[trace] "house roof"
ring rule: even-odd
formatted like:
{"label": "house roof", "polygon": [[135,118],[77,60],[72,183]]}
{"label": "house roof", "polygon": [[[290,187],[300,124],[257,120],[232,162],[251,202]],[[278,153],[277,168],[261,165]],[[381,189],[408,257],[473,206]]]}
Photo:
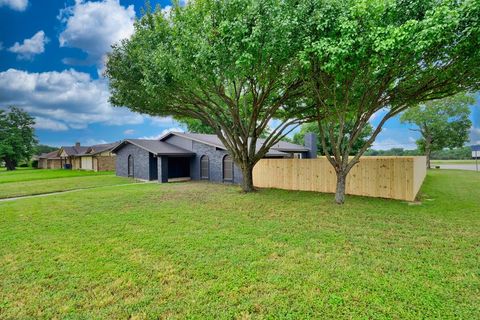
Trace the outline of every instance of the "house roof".
{"label": "house roof", "polygon": [[83,154],[87,151],[89,147],[87,146],[62,146],[61,149],[69,156],[77,156]]}
{"label": "house roof", "polygon": [[38,159],[60,159],[60,157],[58,155],[58,150],[56,150],[48,153],[44,153],[38,156]]}
{"label": "house roof", "polygon": [[115,143],[101,144],[88,147],[84,154],[80,154],[83,155],[93,155],[107,151],[113,149],[121,143],[119,142],[113,142]]}
{"label": "house roof", "polygon": [[[174,135],[182,137],[216,147],[221,149],[226,150],[226,148],[218,137],[218,136],[211,134],[184,133],[177,132],[170,132],[160,138],[161,141],[163,141],[170,136]],[[279,141],[279,142],[272,146],[268,152],[266,156],[283,156],[287,153],[306,152],[310,150],[304,146],[299,145],[283,141]],[[258,139],[256,147],[258,151],[265,142],[265,139]]]}
{"label": "house roof", "polygon": [[129,143],[134,145],[154,154],[159,155],[169,155],[186,156],[190,156],[196,154],[190,151],[159,140],[137,139],[127,139],[122,142],[115,147],[112,151],[114,153],[125,145]]}

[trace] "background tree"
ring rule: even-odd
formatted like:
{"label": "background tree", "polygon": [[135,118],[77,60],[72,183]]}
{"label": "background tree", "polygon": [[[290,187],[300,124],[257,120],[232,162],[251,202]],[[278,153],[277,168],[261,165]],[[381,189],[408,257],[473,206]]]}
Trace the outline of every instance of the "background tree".
{"label": "background tree", "polygon": [[[302,125],[300,131],[295,134],[293,138],[293,142],[297,144],[304,144],[304,137],[306,133],[315,133],[317,136],[317,143],[319,146],[321,145],[319,127],[317,123],[307,123]],[[373,130],[372,126],[369,123],[363,130],[361,134],[358,138],[353,144],[350,153],[352,155],[356,154],[363,146],[368,138],[371,134]],[[329,153],[332,154],[333,150],[330,144],[330,139],[327,132],[326,142]],[[334,129],[334,135],[333,139],[337,141],[338,137],[339,129],[340,125],[338,123]],[[321,147],[319,151],[322,155],[325,155]],[[348,136],[345,136],[343,138],[347,140]],[[348,132],[348,127],[346,131]]]}
{"label": "background tree", "polygon": [[33,125],[35,124],[34,119],[29,114],[18,108],[10,106],[8,111],[0,110],[0,160],[4,161],[6,166],[7,170],[14,170],[17,164],[22,161],[28,162],[34,153],[37,141],[35,137]]}
{"label": "background tree", "polygon": [[[282,0],[235,0],[227,1],[199,0],[182,7],[175,4],[168,18],[158,9],[153,13],[148,13],[137,23],[134,35],[113,48],[108,60],[106,74],[110,80],[111,102],[118,106],[126,106],[132,110],[157,116],[171,115],[177,118],[193,118],[212,128],[243,173],[243,191],[253,191],[252,169],[254,165],[265,155],[268,149],[302,122],[296,115],[303,106],[300,100],[303,88],[296,57],[299,50],[300,39],[296,34],[300,25],[294,16],[294,7]],[[264,145],[258,145],[258,138],[266,131],[269,121],[274,118],[288,119],[266,135]]]}
{"label": "background tree", "polygon": [[416,141],[418,147],[427,158],[427,168],[431,168],[430,160],[432,151],[437,151],[446,148],[456,148],[463,147],[464,143],[468,141],[469,135],[469,130],[473,123],[469,120],[470,112],[469,105],[474,104],[476,99],[466,94],[460,94],[455,96],[429,102],[410,108],[402,114],[401,119],[403,123],[415,124],[416,128],[411,130],[417,131],[421,134],[421,138]]}
{"label": "background tree", "polygon": [[40,155],[44,153],[47,153],[52,152],[59,149],[58,147],[54,147],[46,145],[38,144],[35,149],[35,153],[36,155]]}
{"label": "background tree", "polygon": [[[300,53],[307,74],[306,78],[314,107],[312,112],[317,116],[322,149],[337,173],[336,203],[344,203],[347,174],[377,137],[386,121],[412,106],[431,100],[451,96],[464,91],[475,91],[480,85],[480,26],[480,2],[465,0],[454,1],[444,0],[398,0],[394,1],[372,0],[312,0],[299,2],[297,14],[304,27],[304,50]],[[349,159],[353,147],[375,113],[379,120],[372,133],[355,155]],[[338,129],[338,135],[333,134]]]}

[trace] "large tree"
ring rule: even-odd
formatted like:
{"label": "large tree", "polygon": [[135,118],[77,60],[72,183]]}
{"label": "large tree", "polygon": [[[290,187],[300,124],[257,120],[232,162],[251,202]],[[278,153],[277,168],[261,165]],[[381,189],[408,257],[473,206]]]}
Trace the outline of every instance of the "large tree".
{"label": "large tree", "polygon": [[427,161],[427,168],[431,168],[430,161],[432,151],[438,151],[447,148],[461,148],[469,138],[469,130],[473,123],[469,120],[470,112],[469,104],[470,105],[475,103],[475,99],[471,96],[464,94],[458,94],[458,95],[438,100],[430,101],[420,105],[410,108],[401,115],[401,122],[414,124],[416,128],[410,129],[420,133],[421,137],[416,141],[419,149],[426,155]]}
{"label": "large tree", "polygon": [[[152,14],[148,12],[136,24],[134,36],[114,47],[108,59],[106,74],[110,80],[111,100],[114,105],[126,106],[132,110],[158,116],[170,115],[196,119],[212,128],[243,173],[243,191],[253,191],[252,171],[255,164],[265,155],[269,148],[303,121],[296,116],[303,105],[301,99],[303,87],[296,58],[301,40],[296,34],[301,23],[295,19],[294,7],[281,0],[232,0],[226,1],[196,0],[183,7],[175,5],[168,16],[158,10]],[[261,146],[257,139],[266,131],[269,121],[274,118],[285,119],[282,124],[270,132]]]}
{"label": "large tree", "polygon": [[33,118],[29,114],[18,108],[14,107],[9,107],[8,111],[0,110],[0,160],[5,163],[7,170],[14,170],[17,164],[22,161],[29,161],[34,153],[35,153],[37,141],[35,136],[33,127],[35,123]]}
{"label": "large tree", "polygon": [[[451,96],[463,91],[473,91],[479,88],[480,80],[480,2],[468,0],[451,1],[447,0],[310,0],[299,2],[297,13],[304,26],[304,48],[300,54],[307,73],[306,78],[314,105],[313,111],[318,118],[320,138],[324,152],[337,173],[336,203],[344,203],[347,174],[373,142],[387,121],[408,108],[430,100]],[[349,157],[356,142],[361,136],[370,119],[374,114],[376,124],[371,135],[353,157]]]}

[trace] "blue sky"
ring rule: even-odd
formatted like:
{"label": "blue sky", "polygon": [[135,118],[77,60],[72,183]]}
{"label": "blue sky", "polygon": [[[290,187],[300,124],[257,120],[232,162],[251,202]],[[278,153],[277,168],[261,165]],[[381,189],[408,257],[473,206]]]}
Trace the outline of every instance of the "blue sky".
{"label": "blue sky", "polygon": [[[149,137],[153,138],[170,129],[182,129],[176,122],[168,118],[155,118],[134,113],[124,108],[112,107],[108,102],[108,84],[102,76],[105,55],[112,44],[130,35],[133,31],[133,21],[140,16],[145,0],[104,0],[100,1],[62,0],[0,0],[0,109],[10,105],[20,106],[36,117],[36,132],[41,143],[58,146],[63,145],[70,145],[77,141],[88,144],[116,141],[127,138]],[[374,144],[375,149],[388,149],[394,147],[414,148],[416,135],[396,119],[391,119]],[[472,120],[474,124],[471,133],[471,142],[480,144],[480,96],[477,96],[477,107],[472,107]],[[170,4],[169,0],[150,0],[152,6],[159,4],[163,9]],[[374,124],[378,121],[378,117],[370,121]]]}

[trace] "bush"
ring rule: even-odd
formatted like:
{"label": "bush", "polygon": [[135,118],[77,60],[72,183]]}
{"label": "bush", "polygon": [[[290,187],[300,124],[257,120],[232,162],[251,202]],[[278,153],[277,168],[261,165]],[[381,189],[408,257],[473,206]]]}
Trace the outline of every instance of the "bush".
{"label": "bush", "polygon": [[31,164],[32,167],[34,168],[38,168],[38,160],[33,160]]}

